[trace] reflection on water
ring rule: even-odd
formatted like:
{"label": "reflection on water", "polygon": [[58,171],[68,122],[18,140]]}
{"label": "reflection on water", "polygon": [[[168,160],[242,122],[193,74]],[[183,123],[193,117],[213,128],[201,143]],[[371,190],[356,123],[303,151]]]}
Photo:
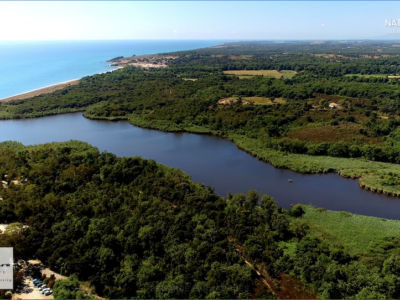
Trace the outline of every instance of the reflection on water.
{"label": "reflection on water", "polygon": [[[325,174],[309,175],[299,174],[289,170],[277,169],[240,150],[230,141],[217,137],[184,133],[167,133],[135,127],[126,122],[93,121],[82,117],[82,113],[77,113],[36,119],[0,121],[0,141],[13,140],[21,142],[26,145],[58,141],[67,141],[72,139],[85,141],[97,147],[102,151],[106,150],[120,156],[139,156],[149,159],[153,159],[160,163],[180,169],[191,175],[193,180],[214,187],[216,192],[225,197],[228,191],[235,193],[256,189],[262,193],[267,193],[274,197],[278,204],[285,208],[297,203],[310,204],[332,210],[340,210],[360,214],[394,219],[398,219],[400,215],[400,199],[378,194],[374,194],[358,187],[357,180],[345,179],[336,174]],[[288,179],[294,181],[289,184]]]}

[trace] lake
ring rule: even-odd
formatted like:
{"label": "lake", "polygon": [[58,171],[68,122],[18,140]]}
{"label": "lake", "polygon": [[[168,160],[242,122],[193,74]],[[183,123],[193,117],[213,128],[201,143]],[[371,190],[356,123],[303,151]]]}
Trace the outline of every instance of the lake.
{"label": "lake", "polygon": [[[370,192],[360,188],[357,180],[345,179],[334,173],[306,175],[283,169],[278,169],[240,150],[231,142],[225,139],[213,136],[184,133],[167,133],[155,130],[144,129],[133,126],[126,121],[115,122],[90,120],[83,117],[82,112],[36,119],[14,120],[0,121],[0,141],[12,140],[21,142],[26,145],[58,141],[79,140],[87,142],[103,151],[111,152],[119,156],[140,156],[147,159],[153,159],[159,163],[180,169],[189,174],[194,182],[199,182],[212,186],[219,195],[226,196],[228,191],[233,193],[246,192],[251,189],[255,189],[273,196],[278,204],[285,208],[290,208],[290,204],[311,204],[331,210],[346,211],[358,214],[393,219],[398,219],[400,215],[400,199]],[[294,181],[289,183],[289,178]]]}

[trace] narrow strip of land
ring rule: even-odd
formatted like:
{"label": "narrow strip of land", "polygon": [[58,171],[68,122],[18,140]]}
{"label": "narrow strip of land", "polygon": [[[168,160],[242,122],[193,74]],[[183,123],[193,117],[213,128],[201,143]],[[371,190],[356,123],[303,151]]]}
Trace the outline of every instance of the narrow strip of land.
{"label": "narrow strip of land", "polygon": [[71,80],[56,84],[30,91],[2,99],[0,99],[0,101],[6,102],[14,100],[19,100],[29,98],[40,95],[41,94],[45,94],[49,93],[65,88],[69,86],[78,84],[80,80],[81,79],[73,79],[75,80]]}

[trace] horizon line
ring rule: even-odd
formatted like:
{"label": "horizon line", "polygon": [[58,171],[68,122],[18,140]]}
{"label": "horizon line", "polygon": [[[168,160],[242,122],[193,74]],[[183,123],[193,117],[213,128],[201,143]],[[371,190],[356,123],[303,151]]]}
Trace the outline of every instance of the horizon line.
{"label": "horizon line", "polygon": [[46,42],[77,41],[232,41],[236,42],[245,41],[362,41],[366,40],[371,41],[399,41],[400,37],[391,39],[392,38],[309,38],[305,39],[283,38],[264,38],[266,39],[260,38],[261,39],[253,38],[240,38],[236,39],[224,38],[210,38],[188,39],[167,39],[163,38],[155,39],[65,39],[55,40],[51,39],[25,40],[0,40],[0,42]]}

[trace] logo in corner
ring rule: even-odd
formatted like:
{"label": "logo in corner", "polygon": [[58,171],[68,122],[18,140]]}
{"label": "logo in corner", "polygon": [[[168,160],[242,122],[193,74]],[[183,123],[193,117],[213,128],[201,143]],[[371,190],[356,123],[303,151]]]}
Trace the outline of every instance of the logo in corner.
{"label": "logo in corner", "polygon": [[9,247],[0,247],[0,289],[4,290],[7,289],[13,289],[13,248]]}
{"label": "logo in corner", "polygon": [[388,27],[400,27],[400,19],[386,19],[385,22],[385,26]]}

